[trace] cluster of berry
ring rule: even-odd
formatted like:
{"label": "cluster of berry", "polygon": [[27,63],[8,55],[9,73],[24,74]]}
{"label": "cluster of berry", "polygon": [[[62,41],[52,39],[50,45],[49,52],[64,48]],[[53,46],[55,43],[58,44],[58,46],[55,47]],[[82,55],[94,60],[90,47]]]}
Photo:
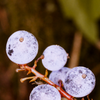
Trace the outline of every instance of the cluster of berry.
{"label": "cluster of berry", "polygon": [[[96,83],[95,77],[93,73],[90,69],[87,68],[82,66],[78,66],[71,69],[67,67],[64,67],[67,61],[68,55],[67,53],[61,46],[57,45],[51,45],[46,48],[43,53],[44,58],[42,59],[42,63],[45,68],[51,71],[52,71],[49,76],[49,80],[50,80],[54,83],[60,87],[61,87],[69,94],[74,97],[81,98],[79,97],[83,97],[91,93],[95,86],[95,81]],[[17,64],[26,64],[32,61],[36,56],[38,52],[38,42],[34,35],[26,31],[22,30],[20,31],[14,32],[9,38],[7,42],[6,49],[7,56],[8,56],[10,60]],[[43,85],[38,85],[38,86],[34,88],[30,94],[29,100],[61,100],[61,96],[59,92],[55,87],[48,84],[41,84]]]}

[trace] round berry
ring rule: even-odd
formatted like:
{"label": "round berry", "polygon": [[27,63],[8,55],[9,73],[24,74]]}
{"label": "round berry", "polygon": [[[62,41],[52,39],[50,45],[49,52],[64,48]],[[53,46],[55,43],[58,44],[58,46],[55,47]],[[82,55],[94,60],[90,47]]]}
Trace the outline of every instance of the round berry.
{"label": "round berry", "polygon": [[53,45],[49,46],[45,49],[43,53],[44,57],[44,59],[42,59],[42,62],[45,68],[51,71],[55,71],[61,69],[63,66],[64,68],[65,63],[66,65],[68,54],[66,52],[61,46],[57,45]]}
{"label": "round berry", "polygon": [[66,92],[75,97],[80,97],[78,98],[83,97],[91,93],[95,86],[95,81],[96,81],[95,77],[93,73],[90,69],[89,69],[85,67],[80,66],[73,68],[70,70],[68,72],[66,76],[66,78],[64,84],[64,88],[66,91]]}
{"label": "round berry", "polygon": [[59,86],[60,86],[59,82],[61,81],[62,83],[62,85],[65,80],[65,79],[67,72],[71,69],[67,67],[64,67],[59,70],[57,71],[52,71],[49,76],[49,79],[54,83]]}
{"label": "round berry", "polygon": [[33,89],[30,94],[29,100],[61,100],[61,96],[59,92],[56,88],[52,86],[47,84],[42,84],[44,85],[38,85],[37,87],[33,88]]}
{"label": "round berry", "polygon": [[20,64],[26,64],[30,62],[36,57],[38,50],[38,44],[37,40],[34,35],[26,31],[22,30],[18,31],[17,31],[12,34],[8,39],[6,46],[6,51],[7,55],[9,58],[9,59],[15,63]]}

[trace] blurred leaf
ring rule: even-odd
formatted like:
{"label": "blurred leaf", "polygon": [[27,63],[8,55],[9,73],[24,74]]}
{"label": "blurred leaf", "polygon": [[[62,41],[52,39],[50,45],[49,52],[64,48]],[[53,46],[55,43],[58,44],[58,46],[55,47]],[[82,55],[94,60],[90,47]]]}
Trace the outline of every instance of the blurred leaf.
{"label": "blurred leaf", "polygon": [[95,19],[100,18],[100,0],[91,0],[91,9],[92,17]]}
{"label": "blurred leaf", "polygon": [[81,0],[59,0],[59,2],[61,6],[62,12],[63,10],[64,17],[68,17],[72,19],[73,19],[73,20],[76,24],[78,28],[83,34],[90,42],[95,43],[98,41],[98,33],[96,24],[94,19],[92,18],[94,17],[91,17],[92,12],[90,11],[92,10],[91,7],[92,4],[90,0],[83,0],[85,1]]}

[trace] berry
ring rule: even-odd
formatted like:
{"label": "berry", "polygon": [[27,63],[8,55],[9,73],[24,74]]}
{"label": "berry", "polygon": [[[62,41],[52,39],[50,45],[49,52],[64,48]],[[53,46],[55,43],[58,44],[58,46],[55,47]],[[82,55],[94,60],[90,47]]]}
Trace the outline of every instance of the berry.
{"label": "berry", "polygon": [[57,45],[52,45],[48,47],[44,50],[43,55],[44,55],[44,59],[42,59],[42,64],[43,62],[44,67],[51,71],[55,71],[61,69],[63,66],[64,68],[65,63],[66,65],[68,54],[66,52],[61,46]]}
{"label": "berry", "polygon": [[59,70],[57,71],[52,71],[49,76],[49,79],[57,85],[60,86],[59,81],[62,81],[62,85],[65,80],[65,79],[67,72],[71,69],[67,67],[64,67]]}
{"label": "berry", "polygon": [[29,100],[61,100],[61,96],[59,92],[56,88],[52,86],[47,84],[42,84],[44,85],[38,85],[37,87],[33,88],[33,89],[30,94]]}
{"label": "berry", "polygon": [[78,98],[83,97],[91,93],[95,86],[95,81],[96,81],[95,77],[93,73],[90,69],[89,69],[85,67],[80,66],[73,68],[70,70],[68,72],[66,76],[66,78],[64,84],[64,88],[66,91],[66,92],[75,97],[80,97]]}
{"label": "berry", "polygon": [[35,37],[35,36],[28,32],[23,30],[19,30],[21,31],[17,31],[12,34],[8,39],[6,46],[6,51],[7,55],[11,61],[15,62],[13,63],[22,64],[26,64],[30,62],[36,57],[38,50],[38,43]]}

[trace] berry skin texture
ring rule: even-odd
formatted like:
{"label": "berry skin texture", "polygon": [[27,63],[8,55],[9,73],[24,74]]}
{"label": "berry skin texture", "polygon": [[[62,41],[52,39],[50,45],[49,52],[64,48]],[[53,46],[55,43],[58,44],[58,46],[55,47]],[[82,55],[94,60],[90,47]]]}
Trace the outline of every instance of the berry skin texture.
{"label": "berry skin texture", "polygon": [[8,39],[6,46],[6,51],[7,55],[11,61],[17,64],[26,64],[32,61],[36,56],[38,52],[38,42],[34,35],[26,31],[22,30],[18,31],[17,31],[12,34]]}
{"label": "berry skin texture", "polygon": [[58,90],[54,87],[48,84],[45,84],[41,85],[36,86],[38,87],[33,88],[33,89],[30,94],[29,100],[61,100],[61,96]]}
{"label": "berry skin texture", "polygon": [[96,80],[94,75],[92,71],[89,69],[85,67],[79,66],[77,67],[75,67],[68,71],[67,76],[66,74],[66,78],[64,84],[64,88],[66,91],[68,93],[73,96],[78,98],[83,97],[91,93],[93,90],[94,89]]}
{"label": "berry skin texture", "polygon": [[42,59],[42,63],[46,69],[50,70],[51,71],[55,71],[61,69],[63,66],[64,68],[65,63],[66,65],[68,54],[66,52],[61,46],[57,45],[52,45],[50,46],[49,46],[45,49],[43,53],[44,57],[44,59]]}
{"label": "berry skin texture", "polygon": [[54,83],[59,86],[60,86],[59,81],[62,81],[62,85],[65,80],[65,79],[67,72],[71,69],[67,67],[64,67],[62,68],[60,70],[56,71],[52,71],[49,76],[49,79]]}

